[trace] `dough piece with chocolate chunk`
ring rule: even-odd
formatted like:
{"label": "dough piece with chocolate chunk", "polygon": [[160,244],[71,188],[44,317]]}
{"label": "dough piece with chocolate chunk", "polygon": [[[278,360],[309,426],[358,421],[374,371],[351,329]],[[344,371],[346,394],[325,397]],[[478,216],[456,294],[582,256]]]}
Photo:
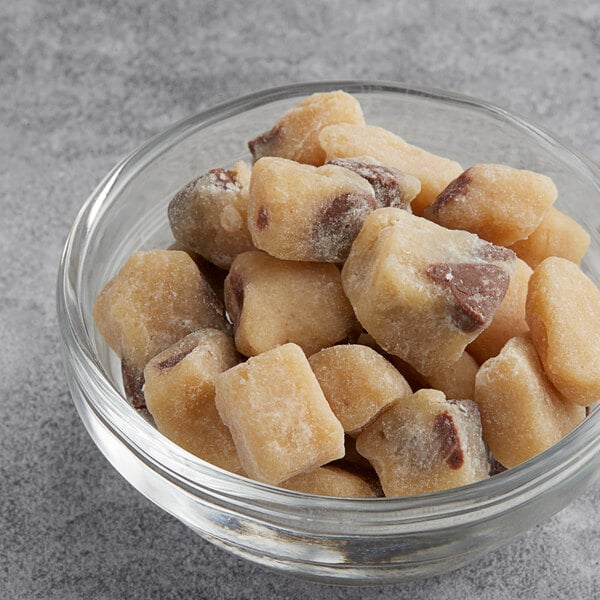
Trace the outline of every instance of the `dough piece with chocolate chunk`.
{"label": "dough piece with chocolate chunk", "polygon": [[441,391],[423,388],[411,396],[394,403],[361,433],[357,439],[357,450],[371,462],[379,476],[386,497],[413,495],[456,487],[485,479],[490,475],[486,448],[481,435],[481,423],[476,404],[469,400],[447,400]]}
{"label": "dough piece with chocolate chunk", "polygon": [[514,252],[494,246],[467,232],[449,230],[400,209],[387,208],[377,210],[368,216],[342,270],[342,284],[361,324],[384,350],[404,360],[425,376],[458,361],[469,343],[489,325],[507,290],[515,261]]}
{"label": "dough piece with chocolate chunk", "polygon": [[600,291],[575,263],[562,258],[550,257],[542,262],[534,271],[530,279],[526,307],[526,318],[530,328],[533,341],[547,375],[557,389],[570,401],[587,407],[600,399]]}
{"label": "dough piece with chocolate chunk", "polygon": [[165,250],[155,250],[146,252],[137,252],[132,255],[115,277],[108,282],[97,297],[93,309],[94,323],[108,344],[122,360],[126,392],[137,409],[145,405],[141,388],[143,384],[143,369],[150,359],[196,329],[207,327],[229,330],[222,305],[190,256],[186,252]]}
{"label": "dough piece with chocolate chunk", "polygon": [[301,348],[295,344],[289,343],[270,350],[222,373],[216,379],[216,404],[222,419],[231,431],[243,469],[252,478],[272,484],[277,484],[294,476],[311,470],[344,456],[344,433],[341,425],[331,410]]}
{"label": "dough piece with chocolate chunk", "polygon": [[394,366],[374,350],[366,346],[357,344],[348,344],[326,348],[310,357],[309,362],[332,409],[344,428],[345,432],[356,435],[383,409],[394,400],[411,395],[412,391],[405,379]]}
{"label": "dough piece with chocolate chunk", "polygon": [[361,126],[343,123],[326,127],[319,134],[319,141],[325,152],[328,160],[336,158],[347,158],[369,156],[416,178],[421,182],[421,190],[411,204],[412,210],[415,214],[422,215],[424,208],[430,204],[447,185],[461,173],[462,167],[456,162],[436,155],[408,143],[400,137],[385,129],[374,126]]}
{"label": "dough piece with chocolate chunk", "polygon": [[345,122],[360,125],[365,125],[364,117],[359,102],[350,95],[342,91],[315,93],[301,101],[290,110],[276,123],[272,129],[251,140],[248,144],[249,149],[255,161],[265,156],[275,156],[287,158],[298,162],[319,166],[325,162],[325,153],[319,143],[318,134],[324,126]]}
{"label": "dough piece with chocolate chunk", "polygon": [[220,268],[228,268],[236,255],[253,248],[252,240],[247,226],[247,210],[250,170],[244,162],[240,161],[230,171],[221,168],[211,170],[190,182],[173,197],[168,208],[168,218],[175,239],[187,248],[197,253]]}
{"label": "dough piece with chocolate chunk", "polygon": [[484,439],[499,462],[507,468],[513,467],[537,455],[557,442],[576,426],[585,416],[585,409],[566,400],[552,385],[545,375],[534,346],[529,336],[520,336],[509,340],[498,356],[490,359],[481,366],[476,378],[475,399],[481,414]]}
{"label": "dough piece with chocolate chunk", "polygon": [[479,164],[469,168],[447,186],[431,206],[426,209],[424,215],[433,221],[447,228],[467,230],[495,244],[508,246],[531,235],[539,225],[557,197],[557,189],[551,178],[541,174],[498,164]]}
{"label": "dough piece with chocolate chunk", "polygon": [[144,392],[147,406],[160,432],[187,451],[219,467],[234,472],[241,472],[241,467],[230,432],[221,419],[216,408],[214,382],[218,374],[238,364],[240,359],[231,338],[220,330],[206,328],[193,332],[149,361],[144,370],[145,383]]}
{"label": "dough piece with chocolate chunk", "polygon": [[472,342],[467,346],[467,350],[479,364],[498,354],[509,339],[527,333],[529,329],[525,317],[525,307],[528,289],[528,282],[533,270],[521,259],[516,259],[516,269],[512,277],[504,299],[495,314],[490,325]]}
{"label": "dough piece with chocolate chunk", "polygon": [[346,257],[352,243],[358,233],[367,214],[378,207],[373,188],[367,180],[350,170],[334,165],[325,165],[318,168],[285,159],[267,157],[259,160],[254,167],[250,187],[248,210],[248,224],[255,246],[280,259],[319,262],[342,262]]}
{"label": "dough piece with chocolate chunk", "polygon": [[325,496],[355,498],[372,498],[377,497],[376,489],[366,480],[357,474],[336,466],[324,466],[303,474],[297,475],[281,483],[279,487],[300,492]]}
{"label": "dough piece with chocolate chunk", "polygon": [[571,261],[578,265],[590,246],[590,235],[574,220],[564,213],[552,207],[546,214],[537,228],[525,239],[516,242],[509,247],[534,270],[542,261],[551,256],[557,256]]}
{"label": "dough piece with chocolate chunk", "polygon": [[280,260],[262,252],[253,251],[238,255],[225,282],[225,300],[228,313],[234,324],[236,346],[241,353],[247,356],[259,354],[287,342],[295,342],[309,355],[350,337],[358,327],[354,314],[341,286],[340,272],[335,265]]}

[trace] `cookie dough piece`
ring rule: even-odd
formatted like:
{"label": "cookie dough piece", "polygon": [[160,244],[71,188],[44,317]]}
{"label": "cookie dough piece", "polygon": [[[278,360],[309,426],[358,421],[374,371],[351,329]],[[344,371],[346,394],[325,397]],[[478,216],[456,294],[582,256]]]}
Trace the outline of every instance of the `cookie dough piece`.
{"label": "cookie dough piece", "polygon": [[556,256],[567,259],[578,265],[590,246],[590,236],[577,222],[567,215],[553,207],[546,214],[540,224],[526,239],[515,242],[509,247],[534,270],[543,260],[551,256]]}
{"label": "cookie dough piece", "polygon": [[498,354],[507,341],[512,338],[527,333],[529,329],[525,317],[525,305],[527,296],[529,279],[532,273],[531,269],[522,259],[517,259],[515,272],[511,278],[507,292],[490,325],[472,342],[467,346],[467,350],[479,364]]}
{"label": "cookie dough piece", "polygon": [[291,343],[280,346],[253,358],[219,375],[216,381],[216,404],[222,419],[231,431],[243,469],[252,478],[272,484],[277,484],[301,473],[313,470],[344,455],[344,433],[341,425],[331,410],[301,348]]}
{"label": "cookie dough piece", "polygon": [[550,257],[542,262],[534,271],[530,279],[526,307],[526,318],[530,328],[533,341],[547,375],[557,389],[570,401],[587,407],[600,399],[600,291],[573,262],[562,258]]}
{"label": "cookie dough piece", "polygon": [[325,165],[318,168],[281,158],[266,157],[261,159],[255,164],[251,181],[248,209],[248,224],[255,246],[280,259],[320,262],[342,262],[346,257],[352,243],[358,233],[367,214],[378,207],[373,188],[367,180],[350,170],[334,165]]}
{"label": "cookie dough piece", "polygon": [[357,344],[348,344],[326,348],[310,357],[309,362],[334,413],[341,422],[345,432],[356,435],[383,409],[394,400],[411,395],[412,391],[404,378],[395,367],[374,350],[366,346]]}
{"label": "cookie dough piece", "polygon": [[264,156],[277,156],[287,158],[298,162],[319,166],[325,162],[325,153],[319,143],[318,135],[322,128],[328,125],[345,122],[360,125],[365,125],[363,113],[358,101],[350,95],[342,91],[334,91],[314,94],[304,99],[284,115],[275,125],[272,129],[260,135],[247,144],[255,161]]}
{"label": "cookie dough piece", "polygon": [[244,162],[239,162],[230,170],[214,169],[195,179],[179,191],[170,202],[168,209],[169,222],[175,239],[187,248],[197,253],[220,268],[228,268],[236,255],[253,248],[252,240],[247,227],[247,210],[250,170]]}
{"label": "cookie dough piece", "polygon": [[190,256],[186,252],[164,250],[134,253],[114,278],[106,284],[96,299],[93,309],[93,316],[96,326],[109,345],[122,360],[128,392],[136,408],[144,407],[142,391],[144,367],[151,358],[191,332],[204,327],[211,327],[223,330],[229,330],[222,305]]}
{"label": "cookie dough piece", "polygon": [[426,376],[459,360],[467,345],[490,323],[506,292],[514,266],[514,252],[494,246],[467,232],[449,230],[399,209],[387,208],[378,210],[368,216],[342,270],[342,283],[359,321],[385,351],[401,358]]}
{"label": "cookie dough piece", "polygon": [[497,164],[479,164],[469,168],[453,181],[448,186],[425,211],[424,216],[447,228],[468,230],[495,244],[508,246],[531,235],[538,226],[558,196],[556,187],[550,178],[541,174]]}
{"label": "cookie dough piece", "polygon": [[187,451],[219,467],[234,472],[241,472],[241,467],[230,432],[221,419],[216,409],[214,382],[218,374],[238,364],[240,359],[231,338],[220,330],[207,328],[193,332],[149,361],[144,370],[145,383],[144,392],[147,406],[160,432]]}
{"label": "cookie dough piece", "polygon": [[410,397],[397,401],[364,430],[357,439],[357,450],[372,463],[379,476],[386,497],[413,495],[461,486],[487,478],[489,471],[487,452],[481,434],[481,423],[476,404],[471,400],[447,401],[443,392],[423,388]]}
{"label": "cookie dough piece", "polygon": [[369,156],[418,179],[421,184],[421,191],[411,203],[412,211],[421,216],[425,207],[432,203],[447,185],[461,173],[462,167],[456,162],[430,153],[421,148],[411,145],[400,137],[385,129],[374,126],[363,126],[344,123],[325,127],[319,135],[319,141],[329,160],[335,158],[349,158],[363,156]]}
{"label": "cookie dough piece", "polygon": [[361,476],[336,466],[324,466],[312,471],[295,476],[281,483],[279,487],[300,492],[325,496],[356,498],[373,498],[377,497],[376,491],[370,483]]}
{"label": "cookie dough piece", "polygon": [[358,326],[351,306],[343,292],[339,270],[332,264],[307,263],[280,260],[258,250],[238,255],[225,282],[225,300],[228,313],[234,324],[236,346],[241,353],[247,356],[259,354],[287,342],[295,342],[309,355],[352,336]]}
{"label": "cookie dough piece", "polygon": [[520,336],[510,340],[504,347],[499,355],[486,361],[480,368],[476,378],[475,398],[481,414],[484,438],[496,459],[507,468],[513,467],[537,455],[557,442],[576,426],[585,416],[585,409],[566,400],[552,385],[544,373],[542,366],[529,336]]}

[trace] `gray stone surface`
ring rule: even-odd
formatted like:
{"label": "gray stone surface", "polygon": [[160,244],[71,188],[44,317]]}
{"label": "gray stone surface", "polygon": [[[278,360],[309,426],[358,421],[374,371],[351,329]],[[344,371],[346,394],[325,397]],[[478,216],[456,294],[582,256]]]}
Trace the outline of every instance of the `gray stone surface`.
{"label": "gray stone surface", "polygon": [[370,589],[344,589],[301,582],[261,570],[208,544],[140,496],[111,467],[89,439],[71,403],[63,377],[54,304],[54,282],[62,245],[80,205],[109,168],[138,144],[180,118],[228,98],[262,88],[305,80],[351,78],[398,80],[459,91],[484,98],[546,125],[600,163],[600,4],[595,0],[573,2],[411,1],[306,0],[296,3],[171,0],[151,2],[143,0],[25,0],[1,3],[0,20],[0,597],[10,599],[141,598],[302,598],[315,594],[332,598],[491,599],[510,598],[600,598],[600,488],[598,484],[549,521],[500,550],[457,572],[420,582]]}

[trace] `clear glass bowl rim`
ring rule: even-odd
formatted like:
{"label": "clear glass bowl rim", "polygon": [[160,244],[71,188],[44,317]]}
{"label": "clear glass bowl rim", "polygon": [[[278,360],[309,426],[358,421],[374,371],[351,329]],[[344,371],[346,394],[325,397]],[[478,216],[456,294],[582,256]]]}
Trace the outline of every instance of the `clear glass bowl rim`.
{"label": "clear glass bowl rim", "polygon": [[188,453],[164,437],[142,418],[134,418],[133,410],[108,379],[98,358],[85,322],[80,301],[81,279],[89,238],[94,232],[96,222],[118,197],[118,187],[171,147],[191,134],[231,116],[270,102],[341,88],[349,93],[378,93],[416,96],[469,108],[483,113],[525,133],[538,143],[551,147],[592,181],[600,196],[600,171],[589,159],[547,130],[490,103],[457,93],[393,82],[339,80],[301,83],[264,90],[222,103],[178,122],[139,147],[116,165],[91,194],[77,216],[65,244],[59,268],[57,287],[57,306],[64,362],[68,365],[89,408],[109,431],[144,463],[170,481],[200,498],[247,513],[268,505],[268,511],[257,511],[269,521],[297,517],[304,522],[312,514],[322,528],[327,526],[338,534],[356,534],[357,527],[366,534],[374,533],[384,521],[394,534],[410,529],[415,522],[422,524],[448,518],[474,521],[527,501],[541,487],[551,485],[567,472],[600,457],[600,410],[596,409],[575,430],[549,449],[523,464],[491,478],[468,486],[411,497],[367,499],[355,499],[314,496],[286,490],[244,478],[215,467]]}

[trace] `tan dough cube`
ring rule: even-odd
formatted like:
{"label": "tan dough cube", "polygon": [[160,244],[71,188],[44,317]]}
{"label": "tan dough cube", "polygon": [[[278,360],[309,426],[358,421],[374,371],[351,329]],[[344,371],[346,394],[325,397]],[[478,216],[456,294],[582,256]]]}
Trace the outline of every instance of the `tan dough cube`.
{"label": "tan dough cube", "polygon": [[512,339],[505,345],[499,355],[486,361],[480,368],[476,380],[475,398],[481,414],[484,438],[496,459],[507,468],[513,467],[537,455],[557,442],[576,426],[585,416],[585,409],[569,402],[555,389],[547,378],[529,336],[521,336]]}
{"label": "tan dough cube", "polygon": [[357,450],[372,463],[379,476],[386,497],[413,495],[461,486],[487,478],[489,473],[487,453],[481,434],[481,421],[475,403],[469,400],[459,401],[447,401],[443,393],[437,390],[423,389],[409,397],[394,403],[361,433],[357,440]]}
{"label": "tan dough cube", "polygon": [[356,498],[372,498],[377,497],[376,489],[366,480],[361,476],[339,467],[333,466],[324,466],[309,472],[297,475],[281,483],[279,487],[300,492],[325,496]]}
{"label": "tan dough cube", "polygon": [[527,237],[537,228],[557,197],[556,187],[550,178],[541,174],[497,164],[479,164],[469,168],[450,184],[425,211],[424,216],[447,228],[467,230],[495,244],[508,246]]}
{"label": "tan dough cube", "polygon": [[530,267],[521,259],[517,259],[515,272],[511,278],[507,292],[490,325],[472,342],[468,345],[467,350],[479,364],[498,354],[509,339],[527,333],[529,329],[525,317],[525,307],[528,289],[528,284],[532,271]]}
{"label": "tan dough cube", "polygon": [[240,473],[241,467],[230,432],[221,419],[216,409],[214,382],[218,374],[238,364],[239,358],[232,339],[222,331],[207,328],[193,332],[149,361],[144,370],[145,383],[144,392],[147,406],[160,432],[177,444],[193,454],[221,468]]}
{"label": "tan dough cube", "polygon": [[388,208],[378,210],[368,216],[342,270],[342,283],[359,321],[385,351],[403,359],[425,376],[458,361],[467,346],[491,321],[506,292],[514,266],[514,253],[504,248],[496,247],[467,232],[449,230],[399,209]]}
{"label": "tan dough cube", "polygon": [[573,262],[560,258],[552,257],[543,261],[534,271],[530,279],[526,307],[526,315],[533,341],[547,375],[557,389],[569,400],[583,406],[588,406],[600,399],[600,291]]}
{"label": "tan dough cube", "polygon": [[227,310],[234,324],[236,346],[243,355],[252,356],[267,351],[280,344],[291,342],[298,344],[309,355],[345,339],[352,335],[358,327],[352,308],[343,292],[339,270],[332,264],[306,263],[280,260],[260,251],[251,251],[237,257],[225,282],[225,298]]}
{"label": "tan dough cube", "polygon": [[281,158],[267,157],[259,160],[253,168],[248,206],[248,224],[255,246],[280,259],[322,262],[342,262],[346,257],[353,241],[358,233],[367,214],[380,207],[392,205],[405,208],[420,186],[416,179],[366,158],[341,161],[337,164],[329,163],[318,168]]}
{"label": "tan dough cube", "polygon": [[326,348],[310,357],[309,362],[331,408],[347,433],[356,434],[375,418],[379,412],[394,400],[411,395],[412,391],[404,378],[395,367],[373,349],[363,345],[349,344]]}
{"label": "tan dough cube", "polygon": [[344,122],[364,125],[364,119],[361,107],[357,100],[350,95],[342,91],[315,93],[297,104],[280,119],[272,129],[260,135],[247,144],[255,161],[264,156],[277,156],[317,166],[322,165],[325,161],[325,153],[319,143],[318,135],[321,130],[325,126]]}
{"label": "tan dough cube", "polygon": [[170,202],[168,209],[168,216],[172,232],[177,241],[219,267],[228,269],[236,255],[254,248],[247,224],[247,208],[250,177],[250,171],[244,162],[238,162],[231,170],[214,169],[195,179],[179,191]]}
{"label": "tan dough cube", "polygon": [[278,347],[253,358],[219,375],[216,381],[216,404],[222,419],[231,431],[243,469],[252,478],[272,484],[277,484],[298,474],[312,470],[344,455],[344,433],[341,425],[331,410],[303,352],[299,346],[290,343]]}
{"label": "tan dough cube", "polygon": [[556,256],[567,259],[578,265],[590,246],[590,236],[577,222],[567,215],[552,207],[546,214],[537,228],[525,239],[516,242],[509,247],[533,269],[545,259],[551,256]]}
{"label": "tan dough cube", "polygon": [[137,252],[133,254],[115,277],[108,282],[97,297],[93,309],[94,323],[109,345],[123,361],[124,381],[129,396],[133,398],[134,407],[143,407],[143,396],[140,389],[143,384],[143,370],[147,362],[154,356],[194,330],[205,327],[211,327],[227,330],[223,307],[190,256],[183,251],[155,250],[147,252]]}
{"label": "tan dough cube", "polygon": [[461,173],[462,167],[456,162],[436,155],[408,143],[400,137],[385,129],[373,126],[363,126],[342,123],[323,128],[319,136],[319,141],[326,154],[328,160],[335,158],[347,158],[363,156],[369,156],[416,178],[421,182],[421,190],[410,206],[415,214],[422,215],[424,208],[430,204],[447,185]]}

